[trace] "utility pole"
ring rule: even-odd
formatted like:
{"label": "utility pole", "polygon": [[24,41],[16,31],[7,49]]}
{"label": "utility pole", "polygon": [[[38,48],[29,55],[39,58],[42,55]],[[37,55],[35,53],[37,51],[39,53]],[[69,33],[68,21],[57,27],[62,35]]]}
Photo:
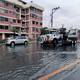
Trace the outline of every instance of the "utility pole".
{"label": "utility pole", "polygon": [[57,8],[53,8],[51,14],[51,27],[53,27],[53,15],[56,11],[57,10],[61,8],[59,7],[55,7]]}

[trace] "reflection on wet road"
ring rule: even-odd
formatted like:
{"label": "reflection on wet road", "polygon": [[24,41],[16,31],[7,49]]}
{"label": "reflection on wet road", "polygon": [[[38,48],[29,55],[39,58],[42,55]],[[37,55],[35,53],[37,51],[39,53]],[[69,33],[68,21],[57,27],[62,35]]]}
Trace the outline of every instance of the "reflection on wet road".
{"label": "reflection on wet road", "polygon": [[37,75],[41,73],[42,75],[50,73],[52,70],[56,70],[57,69],[65,64],[71,63],[74,60],[80,57],[78,56],[80,55],[79,52],[80,51],[79,48],[80,44],[78,44],[74,46],[62,47],[58,47],[54,49],[44,49],[39,46],[39,45],[33,44],[31,44],[27,46],[17,46],[13,48],[9,47],[4,46],[6,45],[0,46],[0,80],[27,80],[31,79],[32,76],[33,78],[39,76]]}

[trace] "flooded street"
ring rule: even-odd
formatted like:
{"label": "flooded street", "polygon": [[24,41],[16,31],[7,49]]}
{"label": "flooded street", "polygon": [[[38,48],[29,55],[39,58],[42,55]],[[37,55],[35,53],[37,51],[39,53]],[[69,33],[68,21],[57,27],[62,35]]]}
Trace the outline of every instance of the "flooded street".
{"label": "flooded street", "polygon": [[[77,59],[79,59],[80,55],[80,45],[79,43],[74,46],[61,47],[57,47],[54,49],[48,49],[50,48],[44,49],[39,46],[41,45],[31,44],[27,45],[29,46],[22,46],[24,45],[15,46],[14,48],[8,47],[10,46],[6,47],[5,45],[1,45],[0,48],[0,80],[33,80],[31,79],[37,80],[37,77],[41,75],[41,76],[44,75],[48,74],[55,70],[60,68],[60,67],[65,65],[71,63]],[[67,75],[66,74],[71,72],[69,71],[65,72],[67,73],[64,72],[64,74],[62,73],[60,73],[60,75],[58,75],[51,78],[50,80],[60,80],[58,79],[62,76],[61,75]],[[74,80],[72,79],[71,79],[69,80]]]}

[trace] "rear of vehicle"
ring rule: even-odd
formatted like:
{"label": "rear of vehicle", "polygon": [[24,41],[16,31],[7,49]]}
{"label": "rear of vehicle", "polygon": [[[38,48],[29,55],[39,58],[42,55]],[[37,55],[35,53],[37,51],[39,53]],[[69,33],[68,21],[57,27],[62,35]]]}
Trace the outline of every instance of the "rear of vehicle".
{"label": "rear of vehicle", "polygon": [[75,29],[71,29],[68,34],[68,40],[71,40],[73,43],[77,41],[77,30]]}

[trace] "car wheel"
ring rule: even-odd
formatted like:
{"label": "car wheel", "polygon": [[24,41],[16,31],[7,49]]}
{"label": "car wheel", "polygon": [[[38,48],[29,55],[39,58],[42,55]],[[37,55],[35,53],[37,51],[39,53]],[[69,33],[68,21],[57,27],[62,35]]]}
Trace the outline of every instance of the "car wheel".
{"label": "car wheel", "polygon": [[54,43],[57,44],[58,44],[58,40],[56,39],[54,39]]}
{"label": "car wheel", "polygon": [[11,47],[13,47],[15,46],[15,42],[11,42],[10,46],[11,44]]}
{"label": "car wheel", "polygon": [[54,46],[58,44],[58,40],[57,39],[53,39],[53,44]]}
{"label": "car wheel", "polygon": [[28,45],[28,42],[26,41],[25,40],[24,45]]}

